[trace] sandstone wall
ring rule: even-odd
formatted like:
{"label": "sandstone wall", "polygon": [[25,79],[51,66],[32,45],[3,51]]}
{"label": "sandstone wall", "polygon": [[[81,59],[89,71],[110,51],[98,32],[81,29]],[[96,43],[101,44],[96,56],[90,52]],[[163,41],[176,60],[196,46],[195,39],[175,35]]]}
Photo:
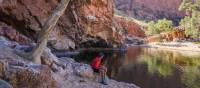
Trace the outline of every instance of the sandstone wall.
{"label": "sandstone wall", "polygon": [[125,13],[138,19],[149,20],[155,20],[163,18],[165,18],[173,20],[175,22],[180,21],[178,20],[184,16],[183,12],[178,11],[178,8],[182,0],[115,0],[116,9]]}
{"label": "sandstone wall", "polygon": [[[84,3],[83,4],[82,0],[79,0],[75,1],[71,1],[65,13],[60,19],[54,30],[51,34],[50,37],[50,41],[49,41],[52,46],[57,49],[64,49],[75,48],[75,44],[77,47],[83,42],[87,42],[89,39],[94,38],[98,36],[103,39],[104,39],[106,43],[111,44],[112,44],[112,39],[110,35],[112,35],[109,33],[112,33],[111,26],[113,15],[113,0],[85,0],[88,2]],[[0,3],[0,21],[10,26],[14,29],[15,29],[22,34],[36,41],[37,37],[37,34],[44,23],[50,15],[57,5],[59,0],[2,0]]]}
{"label": "sandstone wall", "polygon": [[124,29],[122,30],[127,30],[128,34],[129,35],[138,37],[143,38],[145,37],[145,33],[142,29],[141,26],[134,22],[135,21],[128,20],[122,17],[117,16],[113,17],[116,19],[114,20],[118,22],[117,23]]}

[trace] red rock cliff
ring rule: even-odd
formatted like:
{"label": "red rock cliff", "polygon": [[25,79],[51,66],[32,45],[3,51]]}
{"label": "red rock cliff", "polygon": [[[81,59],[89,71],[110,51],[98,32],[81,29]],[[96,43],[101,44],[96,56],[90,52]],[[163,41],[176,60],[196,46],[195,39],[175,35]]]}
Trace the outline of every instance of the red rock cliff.
{"label": "red rock cliff", "polygon": [[125,18],[118,16],[113,17],[115,18],[115,19],[121,27],[125,30],[127,30],[128,34],[129,35],[138,37],[143,38],[145,37],[145,32],[142,30],[140,25],[139,25],[135,22],[130,20],[126,20]]}
{"label": "red rock cliff", "polygon": [[[87,42],[89,39],[94,38],[98,36],[103,39],[104,39],[107,44],[112,44],[112,37],[111,35],[112,31],[111,27],[114,10],[113,5],[113,0],[89,0],[85,3],[80,2],[83,0],[78,0],[76,1],[71,1],[65,13],[60,19],[54,30],[51,34],[50,38],[50,42],[53,47],[57,49],[63,49],[74,48],[76,43],[76,46],[78,46],[83,42]],[[1,0],[0,3],[0,21],[10,26],[14,29],[15,29],[21,33],[34,40],[36,40],[37,33],[38,31],[50,15],[57,5],[59,0]],[[89,35],[90,37],[87,36]]]}
{"label": "red rock cliff", "polygon": [[183,17],[183,13],[179,11],[178,12],[178,8],[182,0],[115,0],[116,9],[117,9],[129,15],[139,19],[152,20],[156,20],[162,18],[167,18],[172,20],[176,22],[181,18]]}

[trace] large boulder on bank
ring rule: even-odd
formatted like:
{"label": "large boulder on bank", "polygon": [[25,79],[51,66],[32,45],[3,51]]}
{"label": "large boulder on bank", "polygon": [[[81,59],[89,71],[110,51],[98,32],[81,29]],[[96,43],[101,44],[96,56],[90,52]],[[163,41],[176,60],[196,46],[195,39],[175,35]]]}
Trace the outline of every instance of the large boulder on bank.
{"label": "large boulder on bank", "polygon": [[86,78],[93,78],[94,77],[92,68],[90,68],[92,67],[86,64],[76,63],[74,65],[74,73],[78,75],[79,76]]}
{"label": "large boulder on bank", "polygon": [[5,81],[0,79],[0,88],[13,88],[9,83]]}
{"label": "large boulder on bank", "polygon": [[15,50],[9,46],[11,44],[12,46],[12,42],[10,41],[5,40],[1,43],[0,44],[0,79],[6,80],[7,81],[15,88],[55,88],[56,84],[56,82],[53,78],[52,75],[52,71],[50,67],[49,69],[49,66],[33,64],[30,60],[29,62],[26,58],[23,58],[15,54]]}
{"label": "large boulder on bank", "polygon": [[13,87],[18,88],[25,88],[23,87],[28,88],[54,88],[56,85],[56,81],[54,81],[51,74],[52,74],[51,69],[49,67],[41,65],[33,65],[31,66],[24,67],[22,66],[14,66],[12,67],[8,70],[6,78],[9,79],[10,82]]}
{"label": "large boulder on bank", "polygon": [[85,64],[76,62],[71,58],[64,57],[59,59],[61,63],[62,62],[65,66],[65,69],[67,74],[74,74],[81,77],[86,78],[93,78],[94,77],[93,72],[93,71],[90,65]]}
{"label": "large boulder on bank", "polygon": [[55,63],[59,63],[58,58],[53,54],[52,53],[50,49],[49,48],[45,48],[45,49],[41,57],[41,61],[43,65],[44,64],[50,66]]}
{"label": "large boulder on bank", "polygon": [[0,44],[0,59],[7,59],[5,60],[11,59],[9,60],[15,59],[20,61],[21,60],[25,60],[23,58],[19,56],[14,53],[14,50],[7,46],[3,44]]}
{"label": "large boulder on bank", "polygon": [[7,80],[14,88],[55,88],[56,84],[56,82],[53,78],[52,76],[52,72],[50,68],[48,66],[40,65],[33,64],[27,63],[20,61],[16,60],[0,59],[0,78],[3,79]]}
{"label": "large boulder on bank", "polygon": [[28,44],[34,42],[32,40],[27,37],[23,35],[19,32],[17,31],[13,28],[12,27],[0,22],[0,36],[3,36],[13,41],[17,42],[21,44]]}

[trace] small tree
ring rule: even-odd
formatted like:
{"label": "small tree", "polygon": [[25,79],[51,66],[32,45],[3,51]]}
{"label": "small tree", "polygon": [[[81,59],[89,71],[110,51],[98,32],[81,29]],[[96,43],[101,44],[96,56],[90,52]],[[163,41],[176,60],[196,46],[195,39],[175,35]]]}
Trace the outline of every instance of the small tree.
{"label": "small tree", "polygon": [[180,25],[185,28],[185,33],[187,36],[191,36],[193,38],[198,38],[200,36],[199,33],[200,33],[199,30],[198,21],[196,17],[192,17],[186,16],[185,18],[181,20]]}
{"label": "small tree", "polygon": [[188,0],[183,0],[183,1],[180,6],[179,9],[179,10],[184,11],[190,14],[188,15],[190,16],[187,16],[183,19],[180,21],[180,25],[185,28],[185,33],[187,36],[191,36],[193,38],[199,38],[200,36],[200,0],[192,0],[194,1]]}
{"label": "small tree", "polygon": [[159,34],[163,32],[168,32],[172,31],[173,27],[173,22],[169,20],[165,19],[161,19],[163,20],[158,20],[158,22],[154,22],[154,21],[149,22],[148,26],[148,30],[146,31],[146,35],[151,36],[157,34]]}
{"label": "small tree", "polygon": [[40,32],[39,33],[38,39],[37,41],[37,45],[30,54],[28,58],[35,61],[36,62],[40,62],[40,59],[41,55],[43,52],[47,44],[48,38],[50,33],[56,24],[60,17],[61,16],[62,16],[64,12],[67,7],[70,0],[61,0],[60,4],[58,6],[53,12],[53,13],[48,19],[43,26]]}
{"label": "small tree", "polygon": [[148,29],[145,33],[146,35],[151,36],[157,34],[161,33],[160,32],[160,31],[161,30],[157,29],[156,24],[154,21],[152,21],[148,23]]}
{"label": "small tree", "polygon": [[173,27],[173,22],[171,20],[163,19],[162,20],[158,20],[157,25],[156,23],[156,27],[161,31],[159,32],[168,32],[172,31]]}

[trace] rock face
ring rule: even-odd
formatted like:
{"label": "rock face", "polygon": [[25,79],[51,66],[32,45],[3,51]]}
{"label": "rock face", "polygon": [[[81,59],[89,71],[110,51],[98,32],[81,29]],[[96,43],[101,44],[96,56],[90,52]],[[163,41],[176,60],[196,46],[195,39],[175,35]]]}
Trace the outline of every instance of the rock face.
{"label": "rock face", "polygon": [[52,73],[51,69],[47,66],[40,65],[34,64],[30,64],[30,62],[22,58],[15,54],[14,55],[13,49],[9,48],[9,47],[4,45],[3,47],[1,44],[0,49],[0,79],[3,79],[9,82],[13,87],[14,88],[25,88],[55,88],[56,84],[56,83],[53,78],[51,74]]}
{"label": "rock face", "polygon": [[165,18],[173,20],[175,22],[179,21],[184,15],[183,12],[178,11],[178,8],[182,0],[115,0],[116,9],[123,12],[124,13],[129,14],[127,15],[132,16],[138,19],[147,20],[155,20]]}
{"label": "rock face", "polygon": [[21,34],[17,31],[15,30],[11,27],[3,23],[0,23],[0,36],[2,36],[6,37],[11,40],[14,41],[15,41],[21,44],[28,44],[34,42],[32,40]]}
{"label": "rock face", "polygon": [[112,36],[116,36],[114,37],[115,39],[116,40],[124,42],[121,44],[127,44],[125,45],[130,44],[137,45],[142,44],[143,39],[142,41],[142,39],[145,37],[145,33],[141,25],[137,24],[134,20],[128,19],[124,17],[116,15],[114,17],[114,21],[113,23],[115,27],[116,34]]}
{"label": "rock face", "polygon": [[139,25],[133,21],[129,20],[126,20],[125,18],[117,16],[115,16],[115,19],[122,28],[122,29],[127,30],[128,34],[129,35],[138,37],[143,38],[145,37],[145,33],[142,29],[140,25]]}
{"label": "rock face", "polygon": [[51,69],[46,66],[39,65],[25,66],[12,66],[12,64],[8,71],[6,77],[11,84],[14,88],[24,88],[22,87],[31,88],[55,88],[56,84],[56,82],[57,81],[53,80]]}
{"label": "rock face", "polygon": [[[60,19],[58,23],[53,31],[50,36],[49,43],[53,48],[58,49],[66,49],[78,47],[83,42],[88,41],[92,38],[100,37],[100,38],[105,40],[107,44],[112,44],[113,40],[111,35],[112,31],[111,27],[114,9],[113,4],[113,0],[86,0],[86,2],[78,1],[71,1],[69,4],[67,9],[65,13]],[[22,34],[34,40],[36,40],[37,36],[37,33],[50,15],[57,5],[59,0],[49,0],[51,1],[45,0],[14,0],[10,1],[6,0],[2,0],[0,3],[0,21],[10,26],[14,29],[15,29]],[[89,35],[93,37],[90,37],[85,35]]]}

